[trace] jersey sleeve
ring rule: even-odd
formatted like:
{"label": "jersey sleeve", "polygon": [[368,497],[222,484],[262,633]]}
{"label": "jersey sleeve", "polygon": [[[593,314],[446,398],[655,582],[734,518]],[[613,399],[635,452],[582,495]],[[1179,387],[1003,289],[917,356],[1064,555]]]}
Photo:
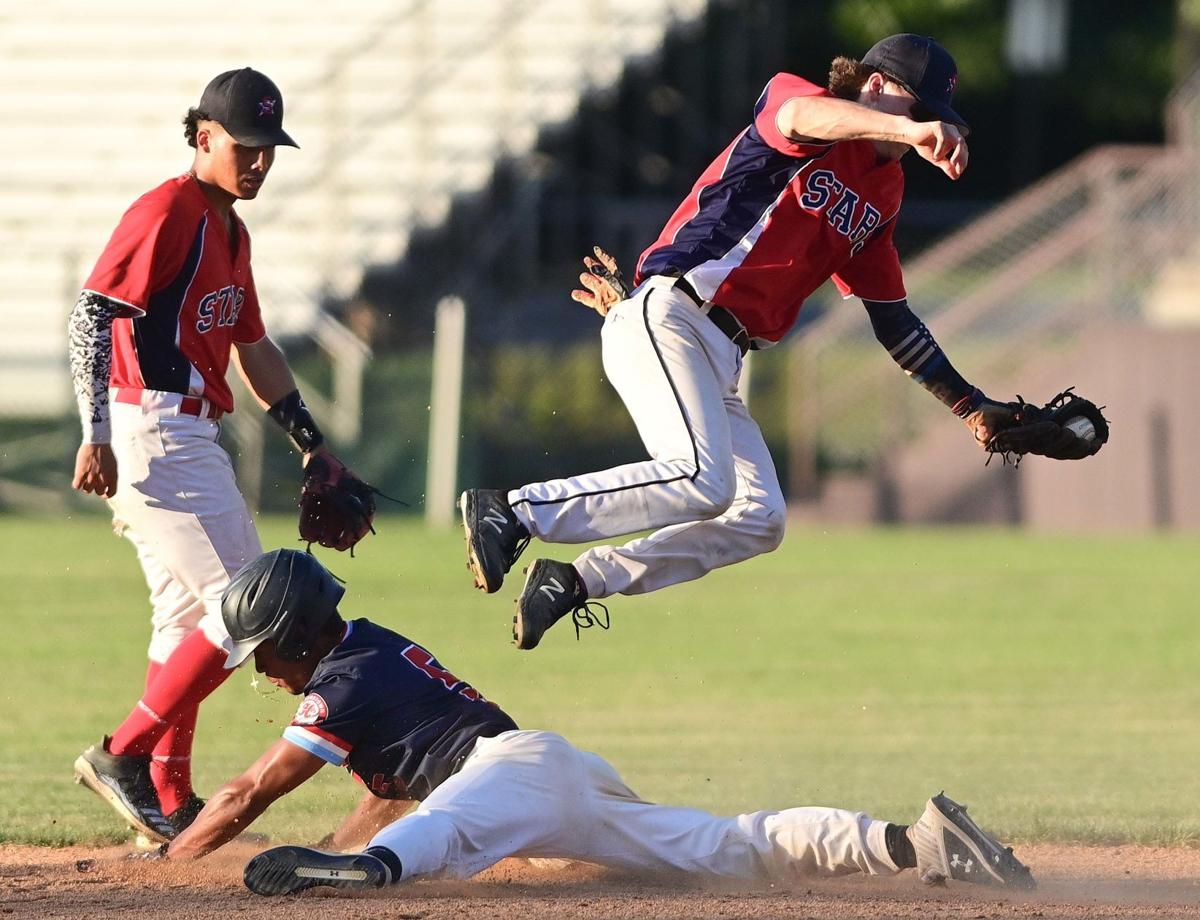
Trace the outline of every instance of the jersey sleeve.
{"label": "jersey sleeve", "polygon": [[177,274],[183,264],[197,228],[185,226],[185,221],[172,216],[171,202],[153,198],[138,200],[123,216],[84,286],[85,290],[102,295],[123,305],[125,316],[134,317],[146,314],[151,294],[167,285]]}
{"label": "jersey sleeve", "polygon": [[252,274],[248,276],[244,294],[244,301],[238,314],[238,318],[232,333],[233,341],[240,344],[251,344],[260,340],[267,334],[263,322],[255,283]]}
{"label": "jersey sleeve", "polygon": [[863,300],[887,302],[901,300],[906,297],[900,260],[893,241],[893,230],[895,223],[894,218],[879,230],[850,261],[846,266],[831,277],[844,299],[854,295]]}
{"label": "jersey sleeve", "polygon": [[806,96],[825,96],[828,92],[821,87],[795,75],[781,73],[770,79],[755,105],[754,112],[754,126],[765,142],[776,151],[795,157],[808,157],[827,149],[832,142],[796,143],[778,129],[777,118],[780,108],[792,98]]}
{"label": "jersey sleeve", "polygon": [[292,721],[284,731],[283,738],[310,753],[336,766],[344,765],[369,724],[371,708],[361,689],[356,690],[355,682],[347,678],[335,678],[321,683],[303,698]]}

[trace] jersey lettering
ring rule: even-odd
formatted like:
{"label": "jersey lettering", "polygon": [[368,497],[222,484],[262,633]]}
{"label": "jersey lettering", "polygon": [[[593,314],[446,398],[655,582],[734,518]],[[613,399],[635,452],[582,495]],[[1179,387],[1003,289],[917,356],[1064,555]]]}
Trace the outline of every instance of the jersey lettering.
{"label": "jersey lettering", "polygon": [[825,169],[821,169],[810,172],[806,184],[806,190],[800,199],[800,205],[807,210],[817,212],[823,209],[828,203],[831,192],[840,192],[844,186],[836,178],[832,171]]}
{"label": "jersey lettering", "polygon": [[235,325],[243,305],[246,291],[240,286],[230,285],[204,295],[200,300],[197,308],[199,316],[196,325],[197,332],[202,334],[210,331],[214,326],[223,327]]}
{"label": "jersey lettering", "polygon": [[459,694],[472,702],[482,700],[482,696],[469,685],[461,681],[449,671],[442,668],[428,651],[414,644],[407,647],[402,653],[403,657],[411,664],[432,679],[440,681],[449,691],[462,684]]}
{"label": "jersey lettering", "polygon": [[852,255],[857,253],[865,244],[872,231],[879,225],[881,218],[880,212],[868,202],[864,206],[863,213],[850,236],[854,244],[851,251]]}
{"label": "jersey lettering", "polygon": [[392,793],[403,789],[403,784],[394,776],[376,772],[372,774],[370,782],[366,784],[373,793],[381,797],[385,797]]}
{"label": "jersey lettering", "polygon": [[855,213],[861,201],[859,193],[839,181],[831,170],[819,169],[810,173],[806,179],[805,191],[799,199],[802,207],[810,212],[819,213],[833,202],[826,212],[826,218],[831,226],[853,243],[851,255],[856,254],[865,244],[870,234],[881,222],[881,212],[869,202],[862,202],[861,212],[855,222]]}
{"label": "jersey lettering", "polygon": [[860,199],[859,195],[851,189],[845,188],[837,203],[827,212],[827,218],[830,224],[840,233],[845,236],[849,236],[852,230],[854,210]]}

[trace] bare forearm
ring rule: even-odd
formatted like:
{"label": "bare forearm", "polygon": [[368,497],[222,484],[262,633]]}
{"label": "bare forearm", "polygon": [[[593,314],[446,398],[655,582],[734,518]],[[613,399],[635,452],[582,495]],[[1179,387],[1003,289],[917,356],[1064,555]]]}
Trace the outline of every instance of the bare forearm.
{"label": "bare forearm", "polygon": [[832,142],[861,139],[891,142],[910,143],[912,121],[904,116],[885,113],[845,99],[813,96],[792,98],[780,108],[777,119],[777,126],[784,135],[796,141],[816,140]]}
{"label": "bare forearm", "polygon": [[236,365],[242,378],[261,407],[265,410],[298,387],[283,352],[268,337],[249,345],[238,345],[236,352]]}
{"label": "bare forearm", "polygon": [[256,796],[249,790],[242,790],[232,785],[228,785],[219,790],[208,802],[194,822],[171,843],[167,852],[171,859],[192,860],[199,859],[233,839],[267,809],[273,799],[263,796]]}

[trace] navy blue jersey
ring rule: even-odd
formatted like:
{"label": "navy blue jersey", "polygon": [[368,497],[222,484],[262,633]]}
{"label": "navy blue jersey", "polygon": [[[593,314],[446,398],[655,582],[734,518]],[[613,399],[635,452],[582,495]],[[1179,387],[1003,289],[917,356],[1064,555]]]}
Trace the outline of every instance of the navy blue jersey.
{"label": "navy blue jersey", "polygon": [[518,727],[509,716],[467,684],[442,667],[428,651],[403,636],[362,618],[348,623],[345,637],[317,666],[294,718],[282,737],[329,763],[346,766],[379,797],[423,799],[450,775],[478,737],[491,737]]}

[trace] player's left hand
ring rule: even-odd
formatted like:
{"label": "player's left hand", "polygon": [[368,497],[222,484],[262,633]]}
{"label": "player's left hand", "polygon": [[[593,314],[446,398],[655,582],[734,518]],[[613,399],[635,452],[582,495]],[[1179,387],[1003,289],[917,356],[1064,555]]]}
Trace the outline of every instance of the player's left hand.
{"label": "player's left hand", "polygon": [[342,551],[353,548],[368,532],[374,533],[373,522],[377,489],[360,479],[329,451],[319,448],[306,456],[304,475],[299,503],[299,532],[302,540]]}
{"label": "player's left hand", "polygon": [[985,446],[990,453],[1000,453],[1006,462],[1019,463],[1024,455],[1033,454],[1057,460],[1080,460],[1097,454],[1110,437],[1109,424],[1100,407],[1091,401],[1074,393],[1069,387],[1043,406],[1030,405],[1018,396],[1016,402],[1009,404],[1013,409],[1016,421],[991,437]]}
{"label": "player's left hand", "polygon": [[1016,408],[1013,404],[1000,403],[985,397],[979,407],[965,417],[964,421],[973,434],[976,441],[980,448],[986,451],[993,438],[1000,432],[1014,426],[1018,423]]}
{"label": "player's left hand", "polygon": [[618,303],[628,297],[629,289],[614,257],[598,246],[593,246],[595,257],[585,256],[583,260],[586,271],[580,274],[579,281],[583,288],[571,291],[572,299],[594,310],[603,317]]}
{"label": "player's left hand", "polygon": [[916,121],[910,123],[909,142],[918,155],[940,169],[952,180],[958,180],[967,167],[968,161],[968,147],[962,131],[955,125],[947,122],[933,121]]}
{"label": "player's left hand", "polygon": [[74,489],[87,493],[93,493],[104,498],[111,498],[117,490],[118,471],[115,457],[110,444],[82,444],[77,452],[72,483]]}

